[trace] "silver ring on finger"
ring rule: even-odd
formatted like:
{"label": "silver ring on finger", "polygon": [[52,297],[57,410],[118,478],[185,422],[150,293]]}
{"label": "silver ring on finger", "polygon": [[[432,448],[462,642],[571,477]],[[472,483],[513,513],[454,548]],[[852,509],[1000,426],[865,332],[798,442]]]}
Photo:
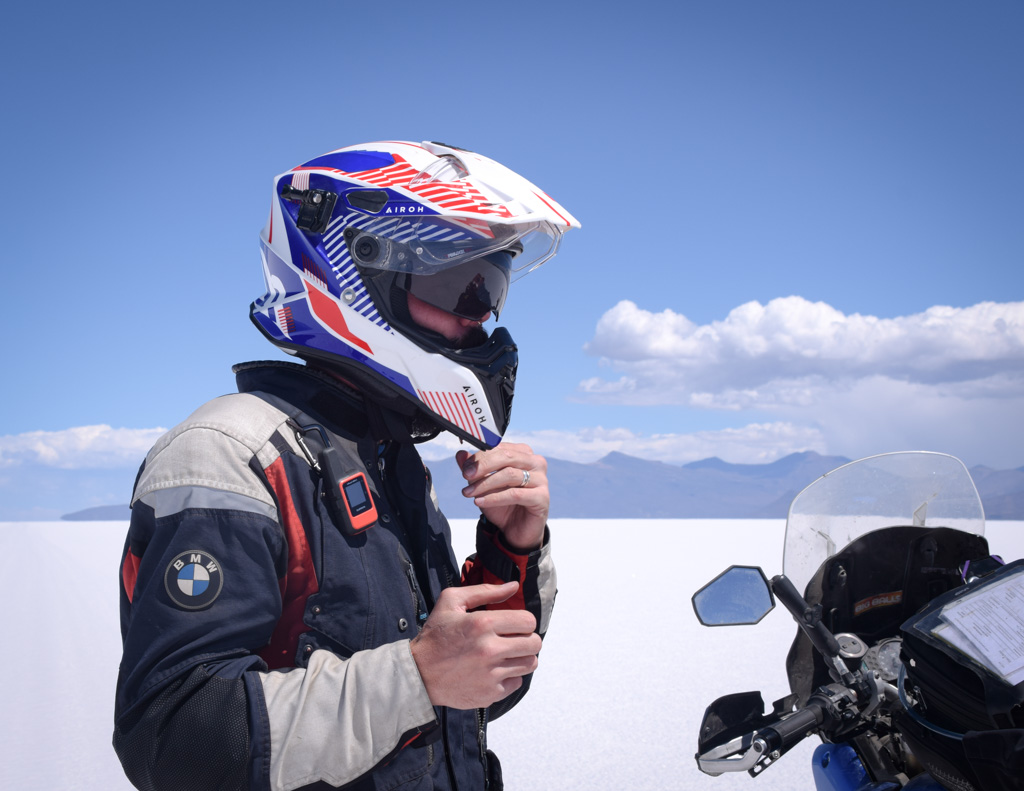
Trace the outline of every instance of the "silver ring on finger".
{"label": "silver ring on finger", "polygon": [[520,488],[526,487],[530,479],[530,474],[529,470],[523,470],[523,478],[522,482],[519,487]]}

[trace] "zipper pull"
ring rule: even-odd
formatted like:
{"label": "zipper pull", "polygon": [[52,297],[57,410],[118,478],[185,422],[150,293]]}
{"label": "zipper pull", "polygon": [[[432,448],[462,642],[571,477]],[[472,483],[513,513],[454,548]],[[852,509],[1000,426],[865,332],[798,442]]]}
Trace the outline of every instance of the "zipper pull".
{"label": "zipper pull", "polygon": [[383,442],[379,442],[377,450],[378,454],[377,466],[382,482],[384,482],[386,475],[386,466],[385,455],[387,448],[387,443]]}
{"label": "zipper pull", "polygon": [[487,757],[486,722],[487,710],[483,708],[479,708],[476,712],[477,717],[478,735],[477,733],[480,755],[485,767],[485,777],[488,761]]}
{"label": "zipper pull", "polygon": [[480,759],[484,772],[484,791],[491,791],[493,785],[501,786],[500,782],[492,785],[491,769],[486,740],[486,717],[487,713],[486,709],[477,709],[478,738]]}
{"label": "zipper pull", "polygon": [[422,596],[412,563],[405,558],[406,572],[410,587],[413,593],[415,604],[417,627],[418,631],[425,622],[427,618],[427,614],[422,604]]}

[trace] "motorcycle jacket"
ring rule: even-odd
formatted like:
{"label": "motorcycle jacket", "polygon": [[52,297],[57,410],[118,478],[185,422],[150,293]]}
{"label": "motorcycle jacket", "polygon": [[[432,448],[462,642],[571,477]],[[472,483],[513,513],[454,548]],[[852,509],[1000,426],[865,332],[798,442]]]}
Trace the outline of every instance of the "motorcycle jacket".
{"label": "motorcycle jacket", "polygon": [[[494,606],[525,608],[534,614],[540,636],[546,632],[556,589],[547,534],[540,549],[521,555],[505,544],[499,531],[482,518],[477,528],[477,551],[460,569],[452,553],[449,524],[439,510],[428,473],[412,442],[406,420],[319,371],[289,362],[236,365],[239,392],[210,401],[157,441],[142,466],[133,491],[131,521],[122,557],[120,603],[123,655],[116,690],[114,746],[129,779],[140,789],[259,789],[263,791],[342,787],[354,789],[499,789],[501,772],[486,743],[487,722],[510,709],[529,688],[529,676],[517,692],[482,711],[432,707],[409,646],[445,586],[518,580],[521,588],[511,600]],[[361,474],[369,492],[372,522],[353,529],[332,493]]]}

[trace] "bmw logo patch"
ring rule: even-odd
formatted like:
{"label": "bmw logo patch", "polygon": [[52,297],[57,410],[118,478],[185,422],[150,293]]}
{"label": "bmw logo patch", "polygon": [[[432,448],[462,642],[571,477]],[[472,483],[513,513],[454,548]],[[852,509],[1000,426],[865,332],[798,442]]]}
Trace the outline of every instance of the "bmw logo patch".
{"label": "bmw logo patch", "polygon": [[186,610],[198,610],[208,607],[220,594],[223,582],[223,576],[219,562],[210,554],[200,550],[191,550],[178,554],[167,566],[164,577],[165,588],[173,603]]}

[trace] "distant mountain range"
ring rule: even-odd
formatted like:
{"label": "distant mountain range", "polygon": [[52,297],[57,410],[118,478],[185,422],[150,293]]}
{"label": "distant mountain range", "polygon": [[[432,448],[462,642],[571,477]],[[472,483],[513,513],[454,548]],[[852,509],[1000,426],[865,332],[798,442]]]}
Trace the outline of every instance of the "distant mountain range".
{"label": "distant mountain range", "polygon": [[[851,460],[843,457],[820,455],[811,451],[795,453],[768,464],[731,464],[714,457],[681,466],[646,460],[614,452],[593,463],[584,464],[549,458],[548,474],[552,496],[551,516],[557,518],[785,518],[792,498],[821,475]],[[1024,519],[1024,468],[998,471],[981,465],[970,469],[989,519]],[[459,494],[465,484],[452,460],[431,463],[430,467],[443,512],[451,518],[474,517],[479,513],[472,503]],[[129,512],[126,506],[102,506],[64,515],[65,520],[127,520]]]}
{"label": "distant mountain range", "polygon": [[[840,456],[823,456],[811,451],[795,453],[768,464],[730,464],[715,457],[682,465],[645,460],[614,452],[593,463],[585,464],[549,459],[548,473],[552,498],[551,517],[580,518],[785,518],[792,498],[819,477],[851,460]],[[1024,519],[1024,469],[998,471],[979,466],[970,471],[981,497],[988,519]],[[442,509],[450,517],[474,517],[477,512],[473,504],[458,493],[464,484],[454,464],[433,464],[431,470]]]}
{"label": "distant mountain range", "polygon": [[61,519],[67,521],[127,521],[130,519],[131,511],[130,507],[126,505],[109,505],[88,508],[68,514],[62,516]]}

